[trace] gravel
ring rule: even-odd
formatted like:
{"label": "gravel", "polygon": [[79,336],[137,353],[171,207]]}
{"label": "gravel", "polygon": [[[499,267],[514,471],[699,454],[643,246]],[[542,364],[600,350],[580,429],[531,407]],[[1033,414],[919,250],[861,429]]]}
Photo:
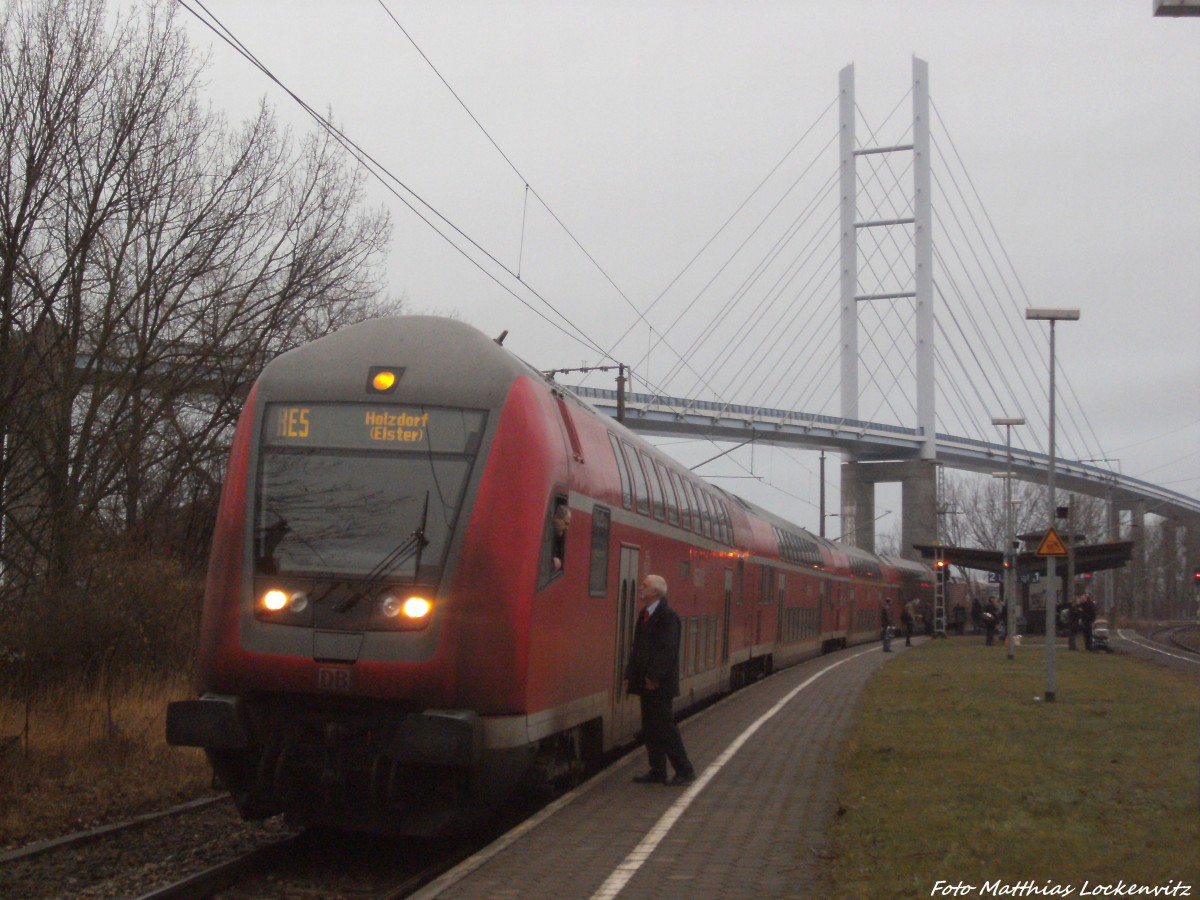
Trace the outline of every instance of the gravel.
{"label": "gravel", "polygon": [[168,884],[294,833],[279,817],[259,822],[243,822],[227,798],[214,804],[138,821],[134,827],[104,829],[88,834],[85,840],[55,842],[34,855],[15,858],[21,850],[0,857],[0,898],[136,898],[155,888]]}

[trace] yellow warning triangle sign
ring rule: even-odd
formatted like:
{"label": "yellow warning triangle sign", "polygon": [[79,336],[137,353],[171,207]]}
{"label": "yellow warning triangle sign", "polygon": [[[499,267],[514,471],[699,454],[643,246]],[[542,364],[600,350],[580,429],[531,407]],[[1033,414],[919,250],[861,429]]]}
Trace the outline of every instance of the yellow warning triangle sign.
{"label": "yellow warning triangle sign", "polygon": [[1055,529],[1052,526],[1045,535],[1036,552],[1036,555],[1042,557],[1064,557],[1068,555],[1067,549]]}

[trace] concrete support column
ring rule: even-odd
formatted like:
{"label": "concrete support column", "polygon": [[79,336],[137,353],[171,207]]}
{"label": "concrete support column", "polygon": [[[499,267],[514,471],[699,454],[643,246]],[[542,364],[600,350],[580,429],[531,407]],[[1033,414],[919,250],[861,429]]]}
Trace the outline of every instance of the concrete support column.
{"label": "concrete support column", "polygon": [[936,462],[923,460],[895,463],[847,463],[842,466],[842,490],[843,540],[857,547],[875,552],[875,509],[874,488],[877,483],[900,482],[902,486],[901,554],[906,558],[919,559],[921,555],[912,549],[915,544],[931,545],[937,538],[937,499]]}
{"label": "concrete support column", "polygon": [[841,504],[842,540],[851,545],[871,552],[875,551],[874,529],[875,509],[874,489],[876,482],[873,471],[876,467],[848,461],[841,466]]}
{"label": "concrete support column", "polygon": [[1200,517],[1191,517],[1185,520],[1184,553],[1185,604],[1185,608],[1189,611],[1186,616],[1200,621],[1200,587],[1195,582],[1194,573],[1200,566]]}
{"label": "concrete support column", "polygon": [[1145,525],[1146,501],[1134,501],[1130,506],[1131,517],[1129,539],[1134,543],[1130,568],[1129,589],[1131,593],[1131,604],[1135,617],[1146,618],[1153,616],[1151,600],[1147,595],[1145,555]]}
{"label": "concrete support column", "polygon": [[910,473],[903,479],[902,508],[902,556],[918,560],[919,554],[911,548],[917,544],[927,545],[935,542],[938,538],[937,501],[937,468],[935,462],[924,460],[905,464]]}
{"label": "concrete support column", "polygon": [[1159,560],[1154,561],[1156,566],[1161,566],[1161,596],[1155,598],[1158,603],[1158,617],[1173,619],[1181,617],[1181,594],[1182,554],[1180,550],[1182,527],[1180,521],[1173,519],[1164,519],[1161,524],[1161,534],[1162,544]]}

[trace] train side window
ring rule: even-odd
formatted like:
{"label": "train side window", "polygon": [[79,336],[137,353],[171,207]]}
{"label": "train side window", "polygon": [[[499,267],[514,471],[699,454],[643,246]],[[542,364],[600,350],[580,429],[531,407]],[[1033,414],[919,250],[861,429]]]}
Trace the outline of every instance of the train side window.
{"label": "train side window", "polygon": [[655,462],[651,457],[639,455],[645,467],[653,505],[653,517],[662,521],[665,517],[665,508],[663,492],[655,467]]}
{"label": "train side window", "polygon": [[701,534],[701,522],[699,505],[696,499],[694,487],[689,478],[685,475],[680,475],[681,484],[685,498],[685,504],[689,510],[690,526],[690,530],[697,534]]}
{"label": "train side window", "polygon": [[711,506],[709,505],[707,493],[701,488],[696,488],[697,499],[700,506],[701,526],[702,533],[706,537],[714,537]]}
{"label": "train side window", "polygon": [[720,498],[714,497],[713,500],[715,508],[714,512],[719,523],[719,528],[722,541],[727,544],[733,544],[732,526],[726,505]]}
{"label": "train side window", "polygon": [[774,571],[772,567],[768,565],[763,565],[760,570],[759,595],[759,604],[763,606],[772,604],[774,600],[774,590],[775,586],[774,577]]}
{"label": "train side window", "polygon": [[674,490],[669,474],[669,470],[656,460],[655,464],[665,497],[666,515],[668,524],[679,525],[679,509]]}
{"label": "train side window", "polygon": [[585,462],[581,445],[576,427],[565,399],[559,394],[555,392],[554,396],[565,427],[574,458],[579,463]]}
{"label": "train side window", "polygon": [[640,459],[638,453],[633,447],[622,441],[622,448],[625,452],[634,484],[635,494],[634,499],[637,511],[646,515],[650,515],[650,501],[649,486],[646,480],[645,474],[640,464]]}
{"label": "train side window", "polygon": [[621,485],[622,497],[622,503],[625,509],[632,509],[632,496],[631,477],[629,472],[628,463],[618,438],[610,432],[608,436],[612,447]]}
{"label": "train side window", "polygon": [[691,529],[691,511],[682,482],[678,474],[673,470],[669,470],[669,474],[672,481],[675,492],[679,500],[680,518],[680,523],[682,528],[689,530]]}
{"label": "train side window", "polygon": [[607,595],[609,548],[611,513],[607,507],[596,505],[593,510],[591,537],[591,557],[589,579],[589,595],[594,596],[603,596]]}
{"label": "train side window", "polygon": [[544,587],[563,574],[566,564],[567,536],[571,519],[571,513],[566,495],[562,494],[555,494],[550,503],[543,534],[539,564],[538,589]]}

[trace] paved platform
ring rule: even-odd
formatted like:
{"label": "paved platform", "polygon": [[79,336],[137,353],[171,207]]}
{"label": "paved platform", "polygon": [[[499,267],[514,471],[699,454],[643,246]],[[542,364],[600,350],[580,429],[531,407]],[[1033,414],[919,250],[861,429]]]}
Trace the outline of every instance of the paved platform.
{"label": "paved platform", "polygon": [[828,856],[825,830],[838,809],[835,763],[863,687],[876,668],[905,649],[900,639],[886,655],[878,643],[811,660],[737,692],[680,724],[684,740],[699,777],[687,788],[634,784],[631,778],[647,769],[644,750],[640,748],[415,895],[420,898],[750,898],[799,898],[825,895],[822,860]]}

